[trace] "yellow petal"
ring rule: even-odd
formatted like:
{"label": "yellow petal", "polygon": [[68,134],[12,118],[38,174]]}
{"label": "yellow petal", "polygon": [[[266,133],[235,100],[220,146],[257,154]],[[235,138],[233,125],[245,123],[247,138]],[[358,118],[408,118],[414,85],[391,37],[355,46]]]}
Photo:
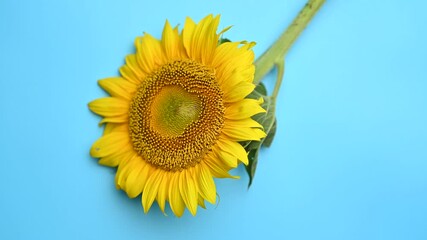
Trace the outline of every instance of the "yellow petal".
{"label": "yellow petal", "polygon": [[207,166],[203,163],[201,163],[197,170],[199,171],[198,181],[199,185],[200,195],[205,199],[212,204],[215,204],[216,200],[216,187],[214,181],[210,172]]}
{"label": "yellow petal", "polygon": [[254,77],[255,69],[254,65],[251,65],[247,66],[241,66],[235,69],[232,74],[228,77],[220,81],[221,88],[225,90],[225,91],[230,90],[231,90],[241,82],[246,82],[250,83],[252,82]]}
{"label": "yellow petal", "polygon": [[209,15],[201,20],[194,31],[192,42],[194,49],[192,57],[195,57],[195,59],[200,61],[205,64],[210,65],[216,48],[217,48],[219,35],[216,33],[220,19],[219,15],[213,18],[213,15]]}
{"label": "yellow petal", "polygon": [[138,83],[139,83],[145,78],[146,74],[147,73],[144,73],[138,62],[135,54],[129,54],[131,55],[127,55],[125,59],[126,63],[126,64],[133,72],[137,77]]}
{"label": "yellow petal", "polygon": [[120,123],[107,123],[105,126],[104,130],[103,135],[107,135],[108,134],[116,131],[119,132],[128,132],[128,124]]}
{"label": "yellow petal", "polygon": [[160,41],[156,39],[149,34],[146,33],[143,37],[138,40],[136,44],[137,52],[137,58],[139,58],[142,65],[142,70],[149,74],[158,68],[158,66],[166,62],[165,58]]}
{"label": "yellow petal", "polygon": [[252,83],[254,79],[255,71],[255,65],[249,65],[251,66],[246,66],[244,70],[243,68],[240,72],[243,79],[245,81]]}
{"label": "yellow petal", "polygon": [[183,40],[183,44],[187,54],[187,56],[192,56],[191,51],[192,53],[192,45],[191,43],[193,36],[194,31],[196,27],[196,25],[195,23],[191,18],[187,17],[186,19],[182,33]]}
{"label": "yellow petal", "polygon": [[111,154],[101,158],[100,159],[98,162],[100,164],[105,166],[114,167],[118,166],[121,162],[126,161],[131,157],[130,153],[133,153],[130,151],[126,151],[128,152],[119,152]]}
{"label": "yellow petal", "polygon": [[136,62],[139,67],[139,69],[143,72],[145,76],[148,75],[149,72],[147,72],[145,67],[144,66],[143,60],[142,60],[140,52],[143,51],[142,46],[142,41],[143,37],[136,37],[134,41],[134,45],[136,50],[135,56]]}
{"label": "yellow petal", "polygon": [[229,119],[225,119],[224,124],[224,125],[229,126],[235,128],[244,127],[248,127],[259,128],[263,129],[263,127],[261,124],[254,120],[248,117],[249,118],[243,119],[233,120]]}
{"label": "yellow petal", "polygon": [[[252,66],[254,59],[254,54],[251,48],[255,43],[232,42],[228,42],[222,44],[216,48],[212,62],[212,66],[216,69],[217,76],[220,82],[223,79],[228,79],[233,73],[236,69],[242,66]],[[244,46],[239,47],[242,43]]]}
{"label": "yellow petal", "polygon": [[138,155],[134,154],[133,154],[131,158],[127,161],[124,161],[120,163],[116,173],[115,180],[116,188],[126,190],[126,180],[128,177],[130,173],[134,168],[135,165],[140,164],[137,162],[132,160]]}
{"label": "yellow petal", "polygon": [[130,148],[129,136],[125,133],[119,132],[114,132],[103,136],[96,141],[92,146],[91,150],[90,151],[91,156],[97,158],[103,157],[116,153],[120,153],[126,151],[132,150]]}
{"label": "yellow petal", "polygon": [[122,77],[131,83],[135,84],[139,84],[142,80],[128,65],[123,65],[119,70],[120,73]]}
{"label": "yellow petal", "polygon": [[129,106],[129,102],[115,97],[105,97],[107,98],[103,98],[97,99],[89,103],[89,108],[95,113],[102,116],[107,117],[114,117],[128,114]]}
{"label": "yellow petal", "polygon": [[162,38],[162,42],[164,51],[166,55],[169,60],[175,60],[180,58],[180,49],[179,45],[180,43],[180,39],[177,31],[174,31],[168,21],[166,21],[163,31]]}
{"label": "yellow petal", "polygon": [[118,115],[120,116],[106,117],[102,118],[102,119],[99,123],[99,125],[101,125],[105,123],[109,123],[122,124],[128,122],[128,115]]}
{"label": "yellow petal", "polygon": [[232,168],[236,168],[238,164],[237,157],[227,152],[219,150],[217,153],[218,157],[228,166]]}
{"label": "yellow petal", "polygon": [[204,159],[204,162],[213,176],[217,178],[230,178],[237,179],[240,177],[238,176],[233,176],[228,173],[229,167],[221,164],[219,159],[214,159],[213,155]]}
{"label": "yellow petal", "polygon": [[183,34],[183,39],[185,48],[189,57],[194,60],[198,61],[204,64],[210,65],[212,59],[216,48],[217,47],[219,35],[216,32],[219,22],[219,16],[213,17],[212,13],[204,18],[196,25],[191,19],[187,18],[186,23],[184,27]]}
{"label": "yellow petal", "polygon": [[103,79],[98,81],[98,84],[112,96],[115,97],[123,98],[127,100],[131,100],[132,96],[136,89],[136,85],[133,84],[128,81],[127,81],[122,78],[118,77],[119,78],[109,78]]}
{"label": "yellow petal", "polygon": [[240,101],[244,99],[247,96],[255,89],[255,85],[249,82],[241,82],[239,83],[231,89],[223,89],[225,93],[224,94],[224,101],[228,103],[230,103]]}
{"label": "yellow petal", "polygon": [[177,173],[173,174],[170,180],[169,189],[169,203],[171,208],[173,212],[177,217],[181,217],[183,214],[185,209],[185,205],[180,193],[179,186],[179,181],[180,175]]}
{"label": "yellow petal", "polygon": [[196,214],[197,210],[197,204],[198,194],[197,189],[194,182],[188,169],[186,170],[185,170],[180,173],[179,182],[179,187],[181,195],[183,200],[190,212],[193,216]]}
{"label": "yellow petal", "polygon": [[116,155],[110,155],[102,158],[97,162],[101,165],[102,165],[110,167],[114,167],[118,166],[120,162],[120,158],[117,156],[120,156],[120,154]]}
{"label": "yellow petal", "polygon": [[144,188],[142,196],[142,204],[144,209],[144,213],[147,213],[156,197],[158,192],[159,187],[163,177],[163,170],[159,169],[156,169],[151,175],[148,180]]}
{"label": "yellow petal", "polygon": [[135,165],[134,169],[130,172],[128,177],[126,181],[126,192],[130,198],[134,198],[138,196],[141,193],[145,186],[145,184],[149,176],[150,168],[152,167],[147,164],[146,165],[140,157],[134,161],[140,161],[140,163]]}
{"label": "yellow petal", "polygon": [[223,64],[226,59],[234,58],[234,56],[239,55],[241,54],[237,52],[237,54],[235,52],[239,50],[238,46],[241,44],[238,42],[227,42],[220,45],[216,48],[214,56],[212,62],[213,67],[218,68],[220,68]]}
{"label": "yellow petal", "polygon": [[[141,170],[137,176],[136,175],[137,179],[135,181],[135,185],[131,185],[127,183],[127,181],[129,181],[130,174],[126,182],[126,192],[128,193],[128,196],[135,196],[135,197],[140,194],[146,185],[148,178],[150,177],[154,170],[150,165],[142,163],[137,163],[139,164],[134,166],[141,166]],[[139,155],[137,159],[137,161],[143,161]]]}
{"label": "yellow petal", "polygon": [[262,97],[258,100],[252,99],[244,99],[238,102],[232,104],[226,108],[224,117],[231,120],[240,120],[249,118],[254,115],[260,113],[262,113],[267,112],[260,105],[263,101]]}
{"label": "yellow petal", "polygon": [[161,183],[160,184],[157,197],[157,201],[160,208],[163,213],[165,214],[165,203],[168,197],[169,184],[170,174],[169,172],[165,172],[164,176]]}
{"label": "yellow petal", "polygon": [[246,151],[241,144],[240,144],[236,142],[223,139],[220,138],[220,139],[217,143],[220,149],[236,157],[246,165],[248,164],[248,157]]}
{"label": "yellow petal", "polygon": [[205,209],[206,209],[205,202],[204,203],[204,199],[200,194],[198,197],[198,205]]}
{"label": "yellow petal", "polygon": [[177,25],[174,29],[175,34],[178,35],[179,39],[179,45],[178,43],[179,51],[180,55],[182,59],[187,59],[188,57],[188,56],[183,43],[183,34],[181,34],[180,35],[179,30]]}
{"label": "yellow petal", "polygon": [[228,136],[231,140],[236,141],[244,141],[253,140],[258,141],[266,136],[265,132],[263,130],[256,128],[233,128],[226,126],[222,129],[222,133],[223,133]]}
{"label": "yellow petal", "polygon": [[220,36],[224,33],[228,31],[228,30],[232,28],[232,26],[228,26],[226,27],[222,30],[221,31],[218,35],[220,35]]}

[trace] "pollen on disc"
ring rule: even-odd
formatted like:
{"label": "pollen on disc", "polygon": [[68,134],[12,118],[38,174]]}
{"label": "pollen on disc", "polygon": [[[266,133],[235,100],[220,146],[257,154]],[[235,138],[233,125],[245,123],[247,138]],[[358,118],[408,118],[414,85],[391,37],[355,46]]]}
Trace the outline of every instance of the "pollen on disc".
{"label": "pollen on disc", "polygon": [[210,152],[217,140],[224,123],[224,111],[223,94],[216,80],[214,71],[210,68],[194,61],[188,60],[178,60],[164,65],[143,80],[133,98],[129,111],[129,128],[130,136],[134,149],[142,158],[153,166],[168,171],[179,171],[197,165],[204,156]]}
{"label": "pollen on disc", "polygon": [[189,93],[181,87],[177,86],[167,86],[162,88],[153,100],[151,107],[151,117],[152,115],[151,125],[156,131],[165,136],[175,137],[184,133],[185,128],[196,120],[197,120],[200,114],[202,105],[200,99],[194,94]]}

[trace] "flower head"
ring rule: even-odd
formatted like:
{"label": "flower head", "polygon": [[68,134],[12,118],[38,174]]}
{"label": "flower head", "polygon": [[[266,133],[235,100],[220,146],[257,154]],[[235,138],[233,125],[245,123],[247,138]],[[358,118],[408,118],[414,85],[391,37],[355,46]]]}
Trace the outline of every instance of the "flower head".
{"label": "flower head", "polygon": [[175,215],[181,216],[186,208],[195,216],[198,205],[204,207],[204,199],[213,204],[216,200],[216,190],[213,178],[224,178],[233,177],[227,171],[238,166],[239,162],[248,163],[247,153],[239,141],[259,140],[265,136],[262,126],[250,117],[265,110],[260,105],[263,100],[245,99],[254,89],[253,79],[254,73],[252,43],[242,42],[228,42],[219,44],[220,35],[228,28],[218,34],[217,30],[220,18],[209,15],[197,24],[187,17],[182,33],[166,22],[161,40],[156,39],[148,34],[135,39],[136,53],[127,56],[125,65],[120,68],[121,77],[107,78],[99,81],[100,86],[112,96],[95,100],[89,104],[90,110],[103,117],[101,122],[106,124],[103,136],[94,143],[90,152],[93,157],[100,158],[99,163],[111,167],[118,167],[115,180],[117,188],[125,191],[129,197],[134,198],[142,194],[142,205],[146,213],[156,200],[163,213],[167,201]]}

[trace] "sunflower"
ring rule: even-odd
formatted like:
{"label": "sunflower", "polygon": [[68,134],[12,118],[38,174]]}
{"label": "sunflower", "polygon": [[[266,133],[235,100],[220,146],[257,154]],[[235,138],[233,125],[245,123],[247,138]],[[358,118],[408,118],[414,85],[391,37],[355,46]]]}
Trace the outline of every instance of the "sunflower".
{"label": "sunflower", "polygon": [[125,191],[130,198],[134,198],[142,194],[142,206],[146,214],[155,200],[164,214],[166,201],[176,216],[181,216],[187,207],[192,215],[196,214],[198,206],[205,207],[205,200],[212,204],[216,202],[216,188],[213,178],[236,178],[227,172],[241,163],[248,164],[247,153],[239,142],[253,140],[258,141],[265,136],[262,126],[250,117],[266,111],[260,106],[263,100],[246,98],[254,89],[253,78],[255,69],[253,64],[254,54],[251,49],[254,44],[246,42],[233,42],[219,43],[221,34],[230,28],[217,33],[220,17],[209,15],[196,24],[192,19],[187,18],[182,32],[173,27],[166,21],[160,41],[148,34],[135,39],[136,54],[127,55],[125,64],[120,69],[120,76],[99,80],[98,84],[112,96],[91,101],[89,108],[95,113],[103,117],[101,124],[105,124],[104,135],[94,143],[90,151],[91,156],[99,159],[100,164],[112,167],[118,167],[115,179],[116,187]]}

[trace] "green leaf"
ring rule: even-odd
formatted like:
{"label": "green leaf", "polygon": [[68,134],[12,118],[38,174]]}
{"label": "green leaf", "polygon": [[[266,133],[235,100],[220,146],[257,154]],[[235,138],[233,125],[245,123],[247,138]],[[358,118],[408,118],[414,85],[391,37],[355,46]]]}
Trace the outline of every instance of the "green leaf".
{"label": "green leaf", "polygon": [[267,91],[265,85],[263,83],[258,83],[252,93],[250,93],[247,97],[247,98],[254,99],[265,98],[267,95]]}
{"label": "green leaf", "polygon": [[255,175],[257,165],[258,161],[259,147],[258,149],[254,149],[250,150],[248,155],[249,163],[246,167],[247,173],[248,171],[249,179],[248,188],[250,187],[253,181],[253,179]]}
{"label": "green leaf", "polygon": [[277,120],[275,117],[272,127],[268,133],[268,134],[264,140],[262,146],[269,147],[270,147],[274,139],[277,127]]}
{"label": "green leaf", "polygon": [[264,96],[267,96],[267,90],[264,84],[262,83],[258,83],[260,84],[257,84],[254,91],[258,94],[260,94]]}
{"label": "green leaf", "polygon": [[[268,136],[260,141],[248,141],[241,144],[245,147],[246,152],[248,152],[248,157],[249,163],[246,167],[246,170],[249,176],[249,181],[248,188],[251,185],[255,174],[258,161],[258,155],[261,147],[267,139],[267,146],[271,145],[276,130],[275,106],[275,102],[273,98],[264,96],[264,102],[262,106],[266,111],[266,113],[261,113],[254,116],[253,115],[253,119],[260,123],[263,127],[267,135]],[[258,91],[254,94],[260,94]]]}
{"label": "green leaf", "polygon": [[[275,120],[275,105],[274,107],[275,102],[269,97],[264,97],[264,102],[262,106],[266,111],[266,113],[260,113],[253,116],[252,118],[263,126],[264,130],[267,135],[268,136],[273,128],[273,127]],[[255,149],[261,146],[261,145],[265,139],[260,140],[262,141],[248,141],[243,143],[243,145],[246,149],[248,153],[250,149]]]}

